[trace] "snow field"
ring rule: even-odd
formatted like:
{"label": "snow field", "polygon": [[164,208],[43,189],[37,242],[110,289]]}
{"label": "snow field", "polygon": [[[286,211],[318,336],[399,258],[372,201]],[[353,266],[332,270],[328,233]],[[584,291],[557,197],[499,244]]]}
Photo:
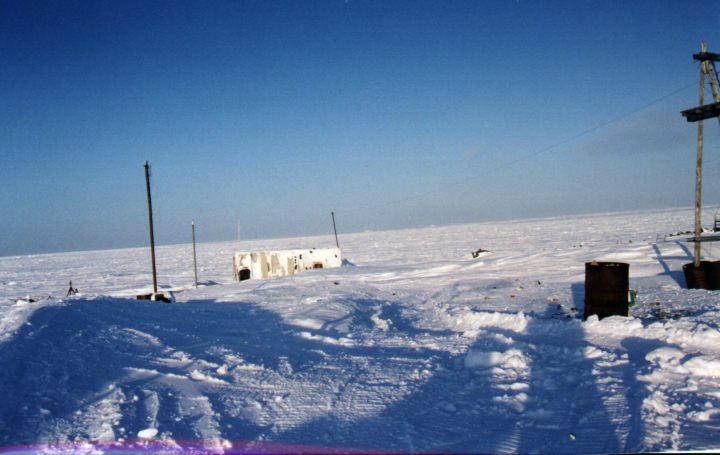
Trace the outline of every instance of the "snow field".
{"label": "snow field", "polygon": [[[552,453],[588,453],[660,450],[712,449],[720,446],[720,339],[717,292],[683,289],[682,264],[690,260],[684,238],[665,235],[689,229],[691,209],[442,227],[341,236],[342,255],[354,265],[268,280],[232,283],[232,251],[239,250],[318,247],[335,242],[331,237],[198,245],[201,287],[192,290],[192,257],[187,244],[158,249],[159,278],[165,290],[174,289],[176,304],[133,300],[133,294],[148,290],[147,250],[131,250],[0,258],[0,364],[0,389],[10,391],[0,409],[0,446],[40,446],[47,450],[162,447],[166,451],[228,452],[242,450],[299,451],[319,450]],[[631,287],[639,292],[630,318],[582,319],[584,263],[595,259],[629,262]],[[78,297],[63,298],[69,279],[82,291]],[[469,254],[481,247],[491,252],[476,259]],[[704,253],[713,260],[717,257],[711,244]]]}

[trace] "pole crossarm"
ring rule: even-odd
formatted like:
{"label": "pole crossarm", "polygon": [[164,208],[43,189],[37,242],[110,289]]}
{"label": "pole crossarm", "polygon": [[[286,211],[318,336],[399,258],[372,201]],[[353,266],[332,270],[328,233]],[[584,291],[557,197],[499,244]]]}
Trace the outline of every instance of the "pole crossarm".
{"label": "pole crossarm", "polygon": [[716,53],[708,52],[699,52],[701,53],[697,53],[693,54],[693,59],[699,61],[705,62],[706,61],[720,61],[720,54]]}
{"label": "pole crossarm", "polygon": [[690,109],[685,110],[681,112],[682,116],[685,117],[688,122],[695,122],[706,119],[713,118],[720,116],[720,102],[698,106]]}

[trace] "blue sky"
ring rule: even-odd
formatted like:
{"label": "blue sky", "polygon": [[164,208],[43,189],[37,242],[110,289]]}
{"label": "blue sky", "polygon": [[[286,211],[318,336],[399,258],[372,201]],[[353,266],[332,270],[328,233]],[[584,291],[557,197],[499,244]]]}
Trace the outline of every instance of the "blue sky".
{"label": "blue sky", "polygon": [[[697,105],[698,66],[691,58],[704,38],[712,51],[720,52],[720,2],[642,1],[327,1],[208,1],[0,1],[0,156],[0,208],[2,215],[0,255],[140,246],[147,244],[143,162],[150,160],[158,244],[189,242],[191,220],[196,219],[199,241],[235,239],[238,219],[244,239],[331,233],[330,211],[335,211],[341,232],[636,209],[693,205],[696,125],[685,123],[678,111]],[[707,121],[704,203],[720,204],[720,125]]]}

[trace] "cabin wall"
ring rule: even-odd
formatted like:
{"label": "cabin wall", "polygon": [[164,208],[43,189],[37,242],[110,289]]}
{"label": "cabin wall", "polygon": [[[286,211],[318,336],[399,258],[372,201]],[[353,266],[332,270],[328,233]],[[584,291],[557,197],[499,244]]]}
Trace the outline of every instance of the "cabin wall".
{"label": "cabin wall", "polygon": [[288,250],[249,252],[243,252],[235,253],[233,260],[234,275],[236,280],[241,281],[245,279],[260,279],[272,277],[290,276],[301,271],[324,268],[336,268],[342,265],[341,251],[335,247],[328,249]]}

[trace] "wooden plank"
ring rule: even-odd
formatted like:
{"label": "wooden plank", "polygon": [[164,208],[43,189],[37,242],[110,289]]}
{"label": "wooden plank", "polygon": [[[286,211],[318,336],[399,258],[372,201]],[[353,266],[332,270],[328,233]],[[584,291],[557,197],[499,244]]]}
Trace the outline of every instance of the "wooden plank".
{"label": "wooden plank", "polygon": [[682,116],[686,118],[688,122],[695,122],[706,119],[720,116],[720,102],[717,103],[707,104],[688,109],[681,112]]}
{"label": "wooden plank", "polygon": [[694,60],[703,61],[720,61],[720,54],[709,52],[702,52],[698,53],[692,55]]}
{"label": "wooden plank", "polygon": [[686,241],[689,242],[700,242],[698,243],[709,242],[720,241],[720,236],[702,236],[697,240],[693,237],[687,238]]}

